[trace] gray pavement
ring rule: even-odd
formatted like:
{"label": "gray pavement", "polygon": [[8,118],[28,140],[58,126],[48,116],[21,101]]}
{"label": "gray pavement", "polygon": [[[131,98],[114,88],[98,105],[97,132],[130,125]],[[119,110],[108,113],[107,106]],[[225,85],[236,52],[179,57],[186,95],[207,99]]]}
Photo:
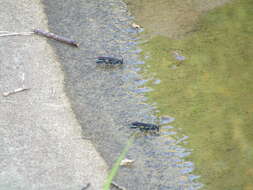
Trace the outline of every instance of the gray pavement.
{"label": "gray pavement", "polygon": [[[0,190],[30,189],[61,190],[81,190],[87,183],[91,183],[89,190],[97,190],[102,189],[102,185],[106,176],[107,166],[90,142],[81,138],[81,129],[72,112],[70,104],[63,90],[63,76],[58,59],[53,50],[44,38],[36,36],[16,36],[0,38],[0,108]],[[30,0],[1,0],[0,13],[0,31],[9,31],[22,32],[29,31],[34,28],[40,28],[47,29],[47,20],[41,2],[38,0],[28,1]],[[28,87],[32,89],[12,95],[3,98],[2,93],[14,90],[21,87]]]}

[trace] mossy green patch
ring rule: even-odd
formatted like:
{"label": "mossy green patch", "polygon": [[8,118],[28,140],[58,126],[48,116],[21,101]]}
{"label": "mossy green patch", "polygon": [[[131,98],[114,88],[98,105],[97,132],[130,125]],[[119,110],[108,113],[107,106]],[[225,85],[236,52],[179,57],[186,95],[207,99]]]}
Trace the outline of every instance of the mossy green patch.
{"label": "mossy green patch", "polygon": [[[150,57],[145,59],[146,63],[144,75],[149,76],[151,73],[161,80],[160,84],[147,83],[155,90],[148,93],[149,101],[156,102],[161,115],[170,115],[176,118],[174,126],[183,129],[183,133],[189,136],[189,147],[193,149],[193,153],[189,159],[193,160],[196,166],[195,172],[201,176],[201,180],[205,185],[204,189],[211,190],[248,190],[253,189],[253,102],[253,5],[252,0],[237,0],[202,15],[196,27],[198,30],[185,36],[184,38],[177,40],[173,40],[166,37],[158,36],[154,37],[143,45],[143,60],[146,54]],[[175,53],[185,56],[187,60],[181,61],[175,60]]]}

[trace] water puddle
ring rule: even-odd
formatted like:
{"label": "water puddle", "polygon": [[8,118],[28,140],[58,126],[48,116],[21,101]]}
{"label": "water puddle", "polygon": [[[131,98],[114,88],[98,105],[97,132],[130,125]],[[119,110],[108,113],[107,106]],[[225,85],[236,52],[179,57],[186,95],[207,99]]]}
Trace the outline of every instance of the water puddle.
{"label": "water puddle", "polygon": [[[129,6],[136,17],[136,23],[144,27],[144,38],[150,39],[141,45],[143,49],[142,58],[147,63],[142,66],[142,73],[148,81],[143,85],[154,90],[146,92],[147,102],[151,104],[155,103],[155,107],[159,111],[154,115],[161,117],[168,115],[177,118],[172,122],[168,119],[169,126],[162,128],[160,142],[166,137],[169,148],[173,143],[181,146],[177,148],[173,147],[167,152],[161,150],[166,156],[166,163],[175,156],[186,159],[182,167],[187,166],[180,172],[194,173],[193,179],[200,177],[197,181],[203,183],[206,190],[236,190],[241,189],[248,190],[253,189],[253,136],[252,123],[253,101],[252,97],[253,91],[252,85],[253,65],[252,43],[253,39],[253,4],[251,0],[219,1],[203,1],[199,0],[185,1],[176,1],[126,0]],[[196,166],[193,171],[192,162]],[[186,150],[192,150],[191,154]],[[182,134],[182,139],[178,138]]]}

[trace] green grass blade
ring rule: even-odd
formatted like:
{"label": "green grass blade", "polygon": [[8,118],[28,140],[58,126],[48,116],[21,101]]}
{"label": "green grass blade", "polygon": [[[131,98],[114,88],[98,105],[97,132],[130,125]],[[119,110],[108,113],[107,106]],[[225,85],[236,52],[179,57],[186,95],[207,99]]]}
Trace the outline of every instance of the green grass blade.
{"label": "green grass blade", "polygon": [[133,143],[137,133],[134,133],[128,141],[126,145],[118,158],[114,164],[111,170],[110,171],[103,188],[103,190],[109,190],[112,182],[118,171],[120,166],[121,161],[124,159],[129,149]]}

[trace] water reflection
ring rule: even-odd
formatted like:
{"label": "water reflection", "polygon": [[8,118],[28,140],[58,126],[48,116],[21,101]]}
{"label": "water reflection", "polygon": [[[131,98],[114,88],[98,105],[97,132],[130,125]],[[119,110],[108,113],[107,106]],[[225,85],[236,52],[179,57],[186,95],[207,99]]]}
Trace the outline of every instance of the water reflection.
{"label": "water reflection", "polygon": [[[157,103],[156,105],[159,110],[158,116],[171,115],[177,119],[172,123],[175,129],[183,128],[181,132],[176,129],[177,136],[183,133],[187,139],[186,147],[194,149],[191,155],[186,151],[181,153],[167,152],[169,156],[189,156],[188,159],[194,162],[196,166],[194,173],[200,174],[200,180],[204,183],[207,190],[235,190],[242,189],[246,190],[253,189],[253,151],[252,147],[253,143],[252,117],[253,111],[252,85],[253,81],[253,56],[252,52],[253,44],[249,42],[253,41],[253,5],[251,0],[233,1],[202,15],[201,10],[193,25],[186,25],[193,29],[199,29],[189,33],[185,30],[176,28],[180,33],[180,39],[167,38],[178,36],[168,32],[172,35],[158,36],[153,27],[149,25],[154,21],[148,15],[148,5],[153,4],[152,9],[158,9],[170,11],[173,5],[180,5],[180,1],[163,3],[147,1],[137,1],[137,5],[146,7],[136,15],[138,21],[144,24],[152,37],[149,41],[143,44],[143,58],[149,65],[143,67],[144,75],[150,79],[150,73],[162,81],[155,85],[151,82],[144,84],[154,89],[147,93],[148,101]],[[181,49],[186,59],[180,66],[175,66],[175,54],[170,53],[172,49]],[[169,143],[181,144],[185,141],[173,136],[169,135]],[[163,13],[160,18],[166,20],[169,16]],[[194,1],[196,4],[191,6],[192,10],[200,8],[193,7],[201,1]],[[167,23],[165,27],[173,27],[175,23]],[[158,28],[163,21],[156,23],[155,27]],[[191,172],[190,168],[181,172]],[[165,29],[158,34],[164,34]],[[145,20],[144,15],[149,19]]]}

